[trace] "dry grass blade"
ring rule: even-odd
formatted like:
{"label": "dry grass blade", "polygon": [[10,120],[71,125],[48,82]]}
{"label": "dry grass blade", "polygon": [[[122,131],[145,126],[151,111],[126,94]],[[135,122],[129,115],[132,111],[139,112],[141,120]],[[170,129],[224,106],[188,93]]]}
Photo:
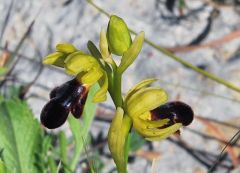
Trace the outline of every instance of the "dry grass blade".
{"label": "dry grass blade", "polygon": [[[226,138],[224,134],[214,125],[210,122],[206,120],[201,119],[197,119],[200,120],[204,125],[208,126],[207,127],[211,132],[222,140],[226,140]],[[231,143],[227,143],[225,146],[225,147],[224,151],[226,149],[232,161],[234,166],[236,167],[239,163],[237,153],[235,153],[235,152],[230,144]],[[215,170],[215,167],[214,168]]]}
{"label": "dry grass blade", "polygon": [[157,159],[154,159],[152,162],[151,173],[157,173],[156,170],[156,163]]}
{"label": "dry grass blade", "polygon": [[10,54],[7,50],[8,45],[6,42],[6,44],[3,50],[4,50],[0,56],[0,67],[4,67],[10,57]]}
{"label": "dry grass blade", "polygon": [[[29,35],[31,33],[35,20],[33,20],[28,27],[26,31],[20,40],[16,48],[13,53],[11,53],[10,57],[6,65],[7,66],[9,66],[11,64],[15,57],[17,55],[25,40]],[[14,63],[8,71],[5,76],[5,79],[2,80],[0,84],[0,86],[1,88],[4,84],[6,80],[5,80],[10,74],[11,76],[11,74],[21,57],[19,56],[15,61]]]}
{"label": "dry grass blade", "polygon": [[225,35],[222,37],[215,40],[211,41],[210,42],[198,45],[182,46],[170,48],[165,48],[172,52],[183,52],[192,51],[204,48],[213,48],[219,46],[223,44],[231,41],[235,39],[238,39],[240,36],[240,29],[239,29],[237,30],[236,30],[226,35]]}
{"label": "dry grass blade", "polygon": [[167,81],[160,79],[158,79],[159,82],[167,85],[181,88],[186,90],[190,90],[194,92],[201,93],[201,94],[210,96],[215,97],[222,99],[227,100],[240,104],[240,100],[233,98],[222,95],[217,94],[213,92],[205,91],[207,90],[202,90],[195,88],[184,85],[177,83],[175,83]]}
{"label": "dry grass blade", "polygon": [[[33,20],[27,28],[26,32],[25,32],[17,45],[17,46],[14,51],[15,52],[11,53],[11,57],[8,62],[7,65],[10,65],[14,59],[15,57],[18,53],[23,44],[26,39],[30,34],[32,30],[33,26],[35,22],[35,20]],[[16,61],[17,61],[20,59],[18,58]]]}
{"label": "dry grass blade", "polygon": [[7,26],[9,21],[10,16],[14,2],[14,0],[11,0],[7,13],[5,19],[3,23],[1,32],[0,37],[0,44],[2,41],[2,39]]}
{"label": "dry grass blade", "polygon": [[136,151],[135,155],[141,157],[142,157],[148,160],[153,161],[160,158],[160,153],[155,151],[146,151],[141,149],[137,151]]}
{"label": "dry grass blade", "polygon": [[196,116],[194,117],[200,120],[201,120],[205,121],[203,120],[208,121],[218,124],[222,124],[220,125],[226,126],[231,128],[240,129],[240,126],[237,126],[233,124],[225,122],[220,121],[215,119],[204,117],[198,116]]}
{"label": "dry grass blade", "polygon": [[208,173],[212,173],[220,163],[224,154],[224,152],[230,144],[231,145],[232,145],[236,143],[240,138],[240,130],[229,140],[228,144],[225,145],[218,157],[214,163],[208,171]]}

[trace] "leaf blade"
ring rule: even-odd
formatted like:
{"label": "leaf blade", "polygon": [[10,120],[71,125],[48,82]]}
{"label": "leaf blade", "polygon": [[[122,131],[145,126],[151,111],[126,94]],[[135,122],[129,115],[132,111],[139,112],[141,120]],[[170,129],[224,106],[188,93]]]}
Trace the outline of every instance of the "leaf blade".
{"label": "leaf blade", "polygon": [[92,102],[94,96],[96,92],[99,88],[99,86],[100,85],[96,84],[92,86],[88,94],[88,99],[87,97],[86,103],[84,108],[83,117],[83,123],[80,123],[80,121],[78,121],[71,116],[68,118],[68,122],[74,138],[75,144],[75,149],[74,154],[70,163],[71,170],[74,170],[77,164],[79,157],[80,153],[81,153],[84,146],[84,142],[83,139],[86,139],[88,135],[88,132],[91,126],[92,121],[93,121],[96,109],[96,104]]}
{"label": "leaf blade", "polygon": [[40,144],[41,140],[41,130],[39,124],[35,118],[34,120],[32,113],[28,107],[25,103],[17,99],[12,99],[10,100],[3,100],[0,104],[0,132],[1,130],[0,137],[0,148],[4,149],[3,155],[4,161],[6,167],[9,172],[17,171],[20,173],[33,173],[38,172],[35,166],[35,151],[39,151]]}

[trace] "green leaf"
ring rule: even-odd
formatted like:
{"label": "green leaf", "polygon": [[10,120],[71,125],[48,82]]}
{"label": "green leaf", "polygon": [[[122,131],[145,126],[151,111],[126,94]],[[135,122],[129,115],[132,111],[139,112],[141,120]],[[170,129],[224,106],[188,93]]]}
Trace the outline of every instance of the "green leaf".
{"label": "green leaf", "polygon": [[132,131],[131,134],[130,146],[130,150],[133,152],[136,151],[142,147],[146,142],[146,140],[140,135],[135,131]]}
{"label": "green leaf", "polygon": [[102,55],[101,54],[93,42],[89,40],[87,44],[87,46],[89,50],[93,57],[94,57],[99,60],[100,59],[102,59]]}
{"label": "green leaf", "polygon": [[75,149],[70,165],[70,166],[73,171],[76,167],[79,159],[79,157],[85,144],[85,142],[88,136],[88,133],[90,129],[92,122],[93,121],[96,109],[96,105],[92,102],[94,96],[96,92],[99,88],[99,86],[98,84],[94,84],[96,85],[92,86],[88,94],[88,99],[87,97],[86,103],[84,109],[83,116],[83,120],[82,124],[78,119],[73,118],[73,116],[69,116],[68,121],[72,134],[74,138],[75,145]]}
{"label": "green leaf", "polygon": [[52,142],[53,136],[50,135],[45,133],[46,134],[42,134],[43,138],[42,136],[41,148],[41,152],[39,152],[35,153],[36,161],[35,165],[38,167],[38,172],[45,173],[49,172],[48,171],[49,166],[48,161],[49,157],[53,157],[51,152],[48,152],[55,147],[52,146]]}
{"label": "green leaf", "polygon": [[68,165],[68,161],[67,154],[68,143],[67,138],[64,132],[62,130],[59,135],[60,147],[60,152],[61,162],[63,162],[63,164],[62,164],[64,169],[66,173],[69,173],[68,169],[64,166],[67,165]]}
{"label": "green leaf", "polygon": [[38,171],[35,165],[36,162],[35,157],[35,153],[40,152],[41,146],[40,144],[42,140],[41,137],[41,131],[40,126],[38,122],[34,117],[32,113],[28,107],[25,103],[17,99],[12,99],[10,100],[3,100],[0,104],[0,148],[3,148],[3,156],[5,165],[7,169],[6,173],[10,173],[14,172],[19,173],[37,173]]}
{"label": "green leaf", "polygon": [[1,159],[0,161],[0,173],[5,173],[6,169],[5,171],[5,165],[3,161]]}
{"label": "green leaf", "polygon": [[57,169],[58,169],[55,161],[52,157],[48,157],[48,163],[50,170],[51,173],[57,173]]}

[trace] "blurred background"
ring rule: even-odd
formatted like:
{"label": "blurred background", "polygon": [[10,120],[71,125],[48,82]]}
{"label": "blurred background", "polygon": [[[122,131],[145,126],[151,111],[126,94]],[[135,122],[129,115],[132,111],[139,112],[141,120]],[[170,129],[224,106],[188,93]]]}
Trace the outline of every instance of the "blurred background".
{"label": "blurred background", "polygon": [[[144,44],[143,49],[138,59],[126,72],[123,79],[123,91],[126,91],[140,80],[154,77],[160,79],[155,85],[160,86],[168,92],[170,101],[179,100],[186,102],[193,108],[196,116],[194,121],[189,127],[182,129],[180,137],[174,137],[158,142],[146,142],[136,134],[131,144],[132,148],[129,160],[129,172],[148,173],[200,173],[207,172],[214,164],[224,146],[238,130],[240,126],[240,93],[234,91],[207,78],[187,67],[180,64],[152,47],[148,44]],[[27,101],[35,116],[39,119],[41,109],[48,100],[48,93],[55,87],[72,78],[59,69],[49,66],[43,66],[41,62],[43,57],[55,50],[55,45],[60,42],[70,42],[83,51],[87,51],[87,41],[92,40],[97,46],[99,42],[99,34],[102,27],[107,28],[108,18],[85,0],[60,0],[56,1],[42,0],[38,1],[22,0],[0,0],[0,64],[8,61],[9,72],[1,77],[0,86],[3,95],[13,86],[20,87],[19,96]],[[121,1],[101,0],[94,0],[93,2],[111,14],[115,14],[123,18],[130,28],[137,32],[144,31],[149,40],[171,51],[183,59],[198,67],[240,86],[240,0],[125,0]],[[109,96],[108,101],[97,106],[96,115],[90,130],[92,139],[88,146],[93,153],[98,153],[99,171],[105,173],[114,172],[114,165],[108,150],[106,140],[107,130],[114,112],[114,107]],[[240,173],[240,167],[240,142],[236,141],[223,152],[224,156],[214,170],[219,173],[223,172]],[[76,173],[87,171],[85,161],[79,161]],[[69,130],[67,124],[60,128],[68,134]],[[49,133],[57,134],[59,130],[54,130]]]}

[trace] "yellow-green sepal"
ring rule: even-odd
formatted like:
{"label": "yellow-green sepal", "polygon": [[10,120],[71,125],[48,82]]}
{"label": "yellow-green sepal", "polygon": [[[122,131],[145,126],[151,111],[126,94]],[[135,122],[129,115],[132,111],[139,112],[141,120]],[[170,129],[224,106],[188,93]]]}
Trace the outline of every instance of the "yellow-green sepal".
{"label": "yellow-green sepal", "polygon": [[182,127],[182,124],[181,123],[177,123],[171,126],[161,129],[156,128],[154,129],[144,129],[139,127],[139,124],[138,124],[134,122],[133,125],[133,126],[139,134],[141,134],[146,140],[150,140],[151,141],[164,139],[168,137],[177,131]]}
{"label": "yellow-green sepal", "polygon": [[118,107],[115,115],[110,126],[110,128],[108,134],[108,143],[109,149],[111,153],[115,163],[117,167],[118,173],[127,173],[127,163],[126,150],[127,140],[130,129],[132,125],[132,122],[130,117],[126,115],[124,115],[124,112],[122,108]]}
{"label": "yellow-green sepal", "polygon": [[152,83],[157,81],[157,79],[153,78],[149,78],[151,79],[147,79],[143,80],[130,89],[127,93],[125,98],[125,102],[127,102],[128,99],[135,93],[146,86],[151,84]]}
{"label": "yellow-green sepal", "polygon": [[103,60],[109,64],[113,64],[111,65],[115,64],[115,63],[110,52],[109,53],[109,49],[106,32],[103,28],[100,33],[100,40],[99,45],[101,53]]}
{"label": "yellow-green sepal", "polygon": [[134,117],[136,118],[133,118],[133,123],[134,121],[135,126],[138,126],[139,130],[146,129],[158,128],[163,126],[169,122],[171,120],[166,118],[164,119],[158,120],[154,120],[154,121],[146,119],[142,119],[138,117]]}
{"label": "yellow-green sepal", "polygon": [[56,50],[63,53],[68,54],[78,51],[76,47],[69,43],[60,43],[56,45]]}
{"label": "yellow-green sepal", "polygon": [[85,74],[81,77],[80,82],[87,85],[92,85],[96,82],[103,76],[103,72],[100,68],[96,67],[93,67],[92,69],[86,72],[83,73]]}
{"label": "yellow-green sepal", "polygon": [[110,51],[114,54],[121,56],[130,46],[132,42],[130,33],[126,24],[123,19],[115,15],[111,15],[110,18],[108,25],[107,32],[107,38]]}
{"label": "yellow-green sepal", "polygon": [[80,73],[80,72],[87,71],[91,70],[94,66],[96,69],[101,67],[98,66],[100,66],[96,59],[93,57],[87,54],[85,54],[82,52],[76,52],[74,53],[73,53],[68,56],[67,57],[64,62],[65,64],[65,69],[68,74],[72,75],[76,75]]}
{"label": "yellow-green sepal", "polygon": [[94,96],[93,101],[95,103],[97,103],[105,101],[107,99],[108,83],[108,79],[107,74],[104,70],[103,72],[103,73],[102,77],[99,80],[98,82],[100,86],[100,88],[96,93]]}
{"label": "yellow-green sepal", "polygon": [[158,107],[166,102],[168,98],[167,94],[163,89],[154,87],[150,87],[148,88],[144,88],[138,91],[129,98],[126,103],[127,112],[129,116],[133,118],[136,117],[137,117],[146,112],[148,112]]}
{"label": "yellow-green sepal", "polygon": [[46,56],[43,60],[43,64],[52,65],[54,65],[60,67],[64,67],[64,62],[66,57],[64,53],[60,52],[55,52],[53,53],[52,53]]}
{"label": "yellow-green sepal", "polygon": [[100,52],[97,47],[96,47],[92,41],[88,41],[87,46],[91,54],[98,62],[108,73],[109,74],[110,74],[112,70],[108,64],[104,62],[106,61],[103,60],[103,58]]}
{"label": "yellow-green sepal", "polygon": [[181,123],[177,123],[173,125],[163,129],[157,129],[154,131],[147,130],[142,133],[147,133],[147,135],[145,137],[146,140],[153,141],[157,141],[162,140],[167,138],[171,135],[178,131],[182,126],[182,124]]}
{"label": "yellow-green sepal", "polygon": [[99,46],[101,53],[101,54],[103,58],[104,59],[108,58],[110,54],[108,46],[107,35],[106,37],[106,32],[102,27],[100,34],[100,39]]}
{"label": "yellow-green sepal", "polygon": [[120,65],[119,64],[118,71],[121,73],[123,73],[135,60],[139,54],[142,48],[144,41],[144,32],[140,32],[135,38],[133,42],[127,51],[123,54]]}

